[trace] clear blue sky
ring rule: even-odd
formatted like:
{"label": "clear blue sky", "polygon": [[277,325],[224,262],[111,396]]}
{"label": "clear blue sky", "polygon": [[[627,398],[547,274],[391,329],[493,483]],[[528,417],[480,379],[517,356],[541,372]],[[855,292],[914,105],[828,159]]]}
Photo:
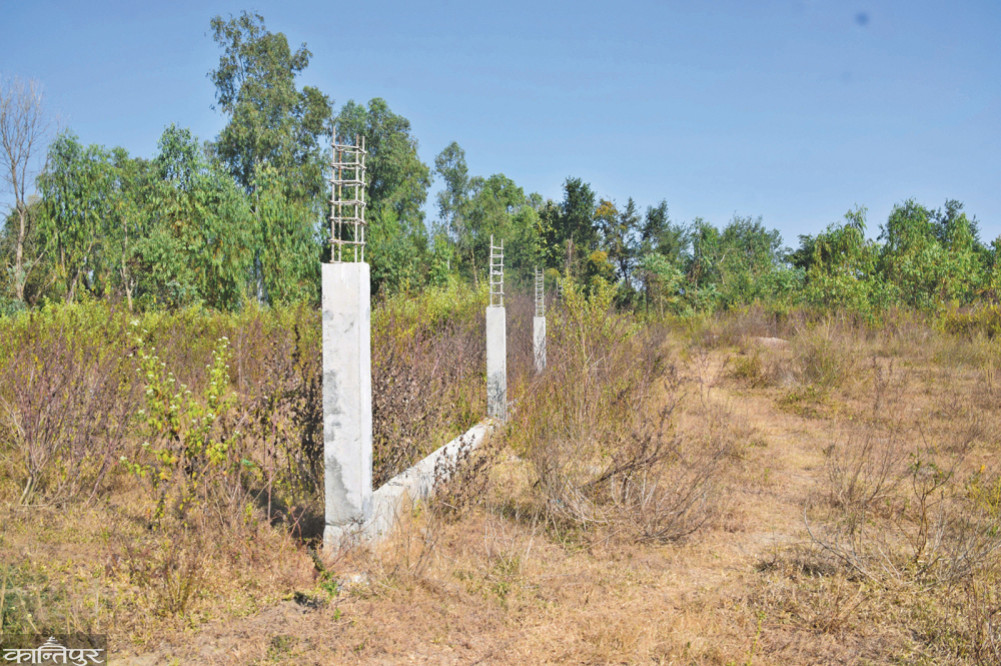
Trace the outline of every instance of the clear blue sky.
{"label": "clear blue sky", "polygon": [[99,2],[0,0],[0,73],[40,80],[48,112],[87,143],[123,146],[132,153],[151,157],[163,128],[171,123],[189,127],[202,139],[215,138],[225,121],[212,107],[215,92],[206,75],[220,54],[209,33],[209,18],[253,9],[263,14],[269,30],[285,32],[293,48],[305,41],[314,57],[300,82],[318,86],[339,105],[378,96],[411,121],[425,163],[455,139],[465,150],[472,174],[504,173],[528,191],[559,200],[565,177],[581,176],[599,195],[623,204],[630,195],[643,207],[666,198],[673,220],[687,223],[697,215],[722,226],[735,214],[759,216],[795,247],[798,234],[818,232],[855,204],[868,206],[871,236],[895,204],[911,197],[933,208],[954,197],[979,219],[985,241],[1001,235],[1001,4],[996,0],[941,2],[839,2],[816,0],[661,2],[522,1],[354,2]]}

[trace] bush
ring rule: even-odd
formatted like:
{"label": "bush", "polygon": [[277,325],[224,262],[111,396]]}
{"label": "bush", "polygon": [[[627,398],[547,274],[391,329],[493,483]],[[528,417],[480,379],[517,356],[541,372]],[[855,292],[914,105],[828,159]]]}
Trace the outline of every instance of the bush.
{"label": "bush", "polygon": [[[710,516],[715,498],[713,491],[717,467],[724,454],[720,449],[683,439],[676,431],[675,414],[681,394],[679,380],[669,360],[664,328],[653,326],[642,327],[611,308],[613,291],[599,283],[587,297],[577,286],[565,282],[563,305],[551,317],[548,368],[520,397],[511,428],[511,446],[528,458],[537,476],[540,507],[547,520],[557,531],[606,528],[640,541],[665,541],[680,538],[698,528]],[[657,414],[650,423],[649,413]]]}
{"label": "bush", "polygon": [[137,402],[137,385],[131,371],[131,364],[122,351],[125,331],[122,319],[100,306],[82,306],[36,311],[8,323],[0,344],[0,450],[6,451],[8,480],[17,485],[17,501],[23,504],[41,502],[62,503],[76,498],[93,499],[127,443]]}

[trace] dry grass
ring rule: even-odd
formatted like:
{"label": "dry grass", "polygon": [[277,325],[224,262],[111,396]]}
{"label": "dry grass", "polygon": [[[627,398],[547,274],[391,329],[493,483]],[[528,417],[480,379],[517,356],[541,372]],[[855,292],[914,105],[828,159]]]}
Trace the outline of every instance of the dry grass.
{"label": "dry grass", "polygon": [[[752,309],[733,317],[676,326],[667,338],[651,328],[603,319],[607,338],[577,339],[562,365],[558,325],[551,318],[550,374],[538,379],[525,372],[511,386],[518,403],[510,428],[438,503],[415,506],[394,539],[373,550],[348,553],[335,562],[312,556],[294,530],[269,523],[264,503],[227,528],[197,511],[183,524],[152,532],[146,526],[143,487],[128,474],[112,473],[101,484],[110,494],[92,504],[29,510],[5,504],[0,545],[4,630],[37,624],[108,633],[121,663],[467,663],[860,664],[865,663],[998,664],[1001,641],[1001,567],[997,547],[1001,497],[996,340],[940,333],[926,322],[899,313],[875,329],[849,319],[776,318]],[[785,338],[785,346],[757,339]]]}

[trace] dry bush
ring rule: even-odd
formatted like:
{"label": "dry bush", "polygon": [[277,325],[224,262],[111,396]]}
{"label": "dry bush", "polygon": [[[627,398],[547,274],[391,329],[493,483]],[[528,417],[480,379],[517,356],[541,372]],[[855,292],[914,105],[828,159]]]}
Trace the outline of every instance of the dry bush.
{"label": "dry bush", "polygon": [[606,484],[617,523],[628,526],[627,533],[639,541],[660,543],[677,540],[691,534],[719,515],[721,487],[719,483],[722,467],[733,450],[730,442],[712,425],[708,424],[701,437],[684,437],[672,431],[671,421],[677,402],[662,410],[656,426],[640,426],[640,430],[631,432],[622,447],[614,453],[612,465],[598,480]]}
{"label": "dry bush", "polygon": [[401,320],[396,312],[388,312],[380,325],[381,335],[373,340],[373,438],[374,460],[373,483],[377,487],[476,422],[485,410],[481,397],[480,372],[484,364],[483,326],[482,317],[473,320],[443,321],[432,327]]}
{"label": "dry bush", "polygon": [[258,321],[238,332],[234,363],[241,367],[248,343],[254,343],[262,372],[260,377],[247,383],[241,407],[248,411],[246,436],[260,461],[268,519],[279,517],[293,521],[300,520],[305,507],[317,522],[321,510],[319,496],[323,483],[322,371],[318,335],[304,324],[320,324],[313,316],[308,319],[298,317],[288,326],[256,336],[256,329],[263,325]]}
{"label": "dry bush", "polygon": [[676,410],[682,395],[681,383],[668,357],[664,328],[651,325],[643,327],[611,308],[611,294],[598,289],[588,297],[571,285],[564,285],[564,304],[550,320],[549,364],[545,372],[527,388],[515,412],[511,443],[515,450],[526,456],[535,471],[541,510],[551,526],[562,532],[600,527],[606,532],[637,540],[664,541],[681,538],[703,525],[717,498],[713,485],[723,450],[710,446],[706,448],[684,439],[676,431]]}
{"label": "dry bush", "polygon": [[[19,490],[17,501],[22,504],[51,503],[93,499],[126,446],[133,413],[137,406],[137,387],[130,364],[118,345],[105,345],[108,338],[121,344],[124,334],[121,319],[96,323],[90,310],[33,314],[21,318],[5,334],[6,357],[0,369],[0,450],[6,450],[9,463],[6,474]],[[102,336],[91,335],[94,328],[102,330]]]}
{"label": "dry bush", "polygon": [[862,356],[857,329],[848,328],[838,322],[826,320],[818,324],[799,331],[791,340],[792,362],[795,374],[799,382],[804,385],[810,385],[824,391],[841,387],[858,368],[858,361]]}
{"label": "dry bush", "polygon": [[963,465],[980,430],[976,423],[956,426],[931,438],[922,422],[908,425],[901,416],[906,412],[900,398],[892,399],[894,380],[877,371],[873,383],[873,407],[870,415],[835,441],[827,450],[826,494],[829,511],[820,525],[807,525],[816,544],[854,571],[873,580],[913,581],[925,585],[951,583],[982,571],[993,571],[997,566],[1001,544],[1001,483],[997,475],[985,469],[972,473]]}

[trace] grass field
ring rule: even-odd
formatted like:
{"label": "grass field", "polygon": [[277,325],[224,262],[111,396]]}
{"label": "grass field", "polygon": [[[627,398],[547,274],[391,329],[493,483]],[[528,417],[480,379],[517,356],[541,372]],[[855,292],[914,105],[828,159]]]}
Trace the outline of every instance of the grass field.
{"label": "grass field", "polygon": [[[159,485],[118,463],[98,477],[100,459],[61,448],[25,500],[24,434],[7,437],[0,497],[0,611],[4,632],[62,629],[108,634],[116,663],[364,663],[991,664],[1001,660],[999,418],[996,367],[1000,343],[974,334],[947,334],[925,319],[894,312],[876,327],[844,318],[771,317],[754,310],[706,319],[653,324],[610,313],[608,300],[570,293],[564,309],[551,317],[550,368],[540,379],[528,374],[529,353],[512,358],[514,416],[460,480],[429,506],[416,506],[392,541],[332,557],[316,549],[316,496],[307,471],[284,472],[304,449],[280,448],[279,440],[307,442],[292,394],[305,390],[291,369],[286,392],[256,390],[266,380],[252,358],[293,358],[296,341],[269,333],[260,338],[279,352],[244,354],[240,334],[257,319],[205,326],[197,364],[164,347],[165,360],[181,368],[212,366],[212,343],[222,331],[233,341],[229,373],[234,406],[212,423],[206,444],[240,452],[235,467],[207,462],[195,479],[173,466]],[[376,336],[411,345],[380,371],[388,395],[382,422],[421,451],[469,424],[449,421],[435,401],[417,406],[396,389],[409,361],[423,383],[443,372],[464,388],[443,402],[468,418],[481,407],[462,394],[479,390],[481,375],[457,370],[480,360],[472,342],[459,359],[424,368],[438,334],[476,341],[476,300],[455,324],[415,334],[405,311],[376,318]],[[153,465],[141,452],[151,409],[139,397],[127,415],[111,408],[93,441],[116,443],[116,460]],[[174,429],[189,445],[204,420],[212,367],[188,374],[199,417]],[[27,432],[24,410],[9,382],[3,389],[5,419]],[[511,303],[512,337],[526,338],[530,306]],[[435,424],[420,433],[399,430],[416,415]],[[262,416],[245,405],[283,404]],[[255,413],[271,430],[250,427]],[[116,423],[134,424],[116,439]],[[64,357],[90,358],[74,347]],[[85,483],[67,483],[79,469]]]}

